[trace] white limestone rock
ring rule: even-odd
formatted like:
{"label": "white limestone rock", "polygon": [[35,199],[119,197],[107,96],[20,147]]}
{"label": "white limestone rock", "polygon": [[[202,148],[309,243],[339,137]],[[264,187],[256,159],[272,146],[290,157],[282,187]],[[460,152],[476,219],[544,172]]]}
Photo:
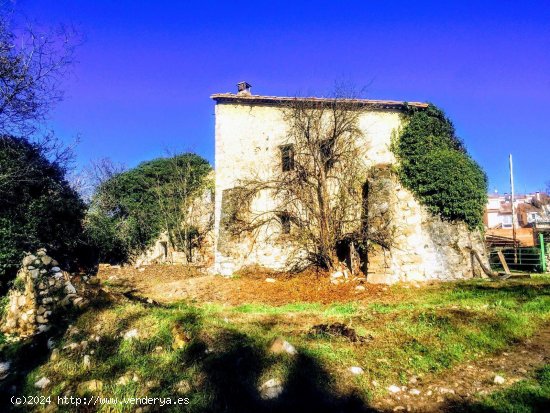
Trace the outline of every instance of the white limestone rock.
{"label": "white limestone rock", "polygon": [[268,400],[276,398],[285,390],[280,380],[276,379],[270,379],[265,382],[259,387],[260,397],[265,400]]}
{"label": "white limestone rock", "polygon": [[41,379],[36,382],[35,382],[34,386],[37,388],[42,390],[49,386],[49,385],[51,382],[48,378],[44,377],[41,378]]}
{"label": "white limestone rock", "polygon": [[131,340],[138,339],[139,337],[139,333],[137,329],[132,329],[128,331],[123,335],[124,340]]}

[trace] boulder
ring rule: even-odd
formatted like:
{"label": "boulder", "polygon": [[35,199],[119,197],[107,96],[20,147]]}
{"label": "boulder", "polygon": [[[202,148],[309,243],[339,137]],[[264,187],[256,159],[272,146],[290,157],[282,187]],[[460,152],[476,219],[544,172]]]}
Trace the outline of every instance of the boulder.
{"label": "boulder", "polygon": [[79,384],[77,388],[77,395],[82,396],[87,393],[94,393],[99,392],[101,391],[103,387],[103,383],[99,380],[90,380]]}
{"label": "boulder", "polygon": [[287,341],[281,338],[282,337],[277,337],[273,342],[270,347],[270,352],[274,353],[275,354],[286,353],[292,355],[298,354],[294,346]]}
{"label": "boulder", "polygon": [[36,322],[38,322],[40,324],[47,324],[48,322],[48,321],[44,316],[40,315],[39,314],[36,318]]}
{"label": "boulder", "polygon": [[66,294],[75,294],[77,293],[76,289],[70,281],[67,281],[65,285],[65,289],[64,290]]}
{"label": "boulder", "polygon": [[52,260],[52,258],[46,255],[43,255],[41,258],[42,264],[46,265],[46,266],[51,264]]}
{"label": "boulder", "polygon": [[5,361],[7,362],[0,362],[0,380],[2,380],[6,378],[9,374],[10,372],[11,362],[9,361]]}
{"label": "boulder", "polygon": [[139,333],[137,329],[132,329],[128,331],[123,335],[124,340],[129,340],[138,339],[139,337]]}
{"label": "boulder", "polygon": [[268,400],[276,398],[285,390],[281,382],[277,379],[270,379],[265,382],[259,387],[260,397],[265,400]]}
{"label": "boulder", "polygon": [[28,267],[36,260],[36,256],[32,255],[28,255],[24,257],[22,263],[23,267]]}
{"label": "boulder", "polygon": [[500,376],[501,375],[496,375],[494,378],[494,382],[495,384],[499,384],[500,385],[505,383],[505,381],[504,377]]}
{"label": "boulder", "polygon": [[44,377],[41,378],[41,379],[36,382],[35,382],[34,386],[37,388],[42,390],[49,386],[51,382],[48,378]]}

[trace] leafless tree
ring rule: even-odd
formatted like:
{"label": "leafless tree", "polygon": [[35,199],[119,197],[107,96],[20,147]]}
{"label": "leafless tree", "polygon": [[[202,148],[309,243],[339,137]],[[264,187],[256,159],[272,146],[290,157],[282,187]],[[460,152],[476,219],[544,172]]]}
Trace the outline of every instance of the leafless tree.
{"label": "leafless tree", "polygon": [[29,137],[35,133],[43,123],[53,106],[62,99],[63,95],[60,85],[74,61],[74,50],[77,36],[75,31],[66,27],[61,27],[46,32],[38,30],[34,25],[29,23],[23,28],[14,29],[11,25],[11,14],[5,4],[0,4],[0,134]]}
{"label": "leafless tree", "polygon": [[[38,152],[42,154],[65,173],[69,170],[74,157],[73,145],[64,145],[52,131],[45,130],[44,122],[54,105],[61,100],[63,95],[60,84],[73,62],[76,32],[63,27],[46,32],[38,30],[34,25],[29,23],[23,28],[12,28],[12,12],[7,2],[0,0],[0,137],[4,137],[2,148],[4,159],[9,160],[14,147],[8,144],[10,136],[28,139],[37,147]],[[32,159],[26,159],[19,162],[9,162],[9,167],[3,167],[0,171],[0,189],[30,179],[34,175],[29,172],[35,167]],[[13,153],[14,158],[22,154]]]}
{"label": "leafless tree", "polygon": [[[361,243],[363,238],[362,229],[366,218],[362,207],[363,189],[367,170],[363,162],[364,148],[359,147],[363,133],[359,125],[361,109],[355,94],[338,90],[331,99],[307,99],[297,98],[285,104],[283,114],[288,130],[285,141],[281,148],[281,163],[270,180],[256,178],[242,181],[234,192],[235,208],[232,218],[238,231],[249,231],[278,219],[283,226],[293,225],[295,229],[288,234],[308,255],[310,261],[332,270],[339,266],[337,250],[344,241],[348,244]],[[248,207],[259,192],[268,190],[274,202],[274,209],[255,215]]]}
{"label": "leafless tree", "polygon": [[102,159],[93,160],[85,167],[76,172],[69,174],[69,180],[71,185],[81,196],[86,201],[90,201],[95,190],[103,183],[123,172],[127,169],[125,165],[120,163],[115,162],[109,158],[100,158]]}
{"label": "leafless tree", "polygon": [[185,252],[187,262],[193,262],[193,250],[201,245],[204,237],[214,222],[203,225],[197,222],[197,214],[194,210],[199,204],[204,192],[211,183],[210,177],[201,178],[197,183],[197,174],[189,157],[178,155],[174,153],[169,153],[169,170],[164,172],[171,178],[167,181],[163,176],[157,176],[157,184],[154,190],[157,196],[159,211],[171,245],[177,251]]}

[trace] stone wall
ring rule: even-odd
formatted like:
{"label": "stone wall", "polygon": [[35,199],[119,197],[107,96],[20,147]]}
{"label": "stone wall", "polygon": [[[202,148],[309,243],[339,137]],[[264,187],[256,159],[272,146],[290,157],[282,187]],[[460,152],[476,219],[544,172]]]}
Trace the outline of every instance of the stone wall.
{"label": "stone wall", "polygon": [[[365,171],[365,182],[369,184],[368,229],[370,238],[366,263],[363,267],[369,281],[389,283],[403,281],[447,280],[470,277],[479,269],[472,264],[470,250],[474,249],[486,259],[485,249],[481,234],[469,231],[464,224],[446,222],[432,215],[416,200],[411,192],[401,186],[392,172],[397,162],[391,150],[392,137],[398,134],[402,126],[403,118],[400,111],[393,108],[364,109],[359,118],[359,126],[363,132],[363,137],[357,140],[357,145],[362,148]],[[288,270],[305,256],[282,230],[276,218],[248,233],[232,234],[224,226],[224,216],[227,212],[226,199],[240,182],[253,179],[265,181],[276,174],[276,168],[280,168],[280,145],[286,143],[287,128],[281,108],[274,104],[223,101],[216,104],[216,184],[214,232],[215,238],[215,273],[228,276],[245,266],[260,266],[275,270]],[[255,197],[250,206],[251,213],[257,217],[278,207],[265,189]],[[358,198],[357,204],[360,209],[364,199]]]}
{"label": "stone wall", "polygon": [[13,286],[8,295],[8,303],[2,329],[7,335],[19,337],[27,337],[49,330],[52,319],[60,309],[70,306],[81,308],[87,305],[87,300],[80,295],[71,281],[71,275],[61,270],[57,261],[48,256],[45,249],[39,249],[36,254],[29,254],[23,259],[21,267],[17,275]]}
{"label": "stone wall", "polygon": [[[214,233],[215,237],[215,273],[228,276],[242,267],[257,265],[276,270],[286,270],[294,266],[303,256],[303,252],[297,249],[290,239],[282,234],[281,227],[274,219],[266,225],[248,234],[228,237],[222,225],[224,195],[237,186],[241,180],[254,179],[265,180],[272,176],[276,168],[280,168],[280,146],[286,142],[287,128],[282,109],[274,105],[218,103],[216,107],[216,134],[215,157],[216,184]],[[395,162],[395,158],[389,147],[392,134],[399,129],[401,122],[400,111],[391,109],[363,111],[359,120],[360,127],[364,132],[364,138],[357,144],[364,148],[364,162],[366,167],[381,163],[390,164]],[[259,216],[273,209],[274,202],[267,191],[263,191],[252,201],[251,210],[253,215]]]}
{"label": "stone wall", "polygon": [[[138,267],[155,263],[167,263],[193,265],[203,267],[212,267],[214,259],[214,235],[213,231],[214,223],[214,195],[213,190],[210,186],[194,199],[189,208],[187,216],[187,224],[197,229],[199,233],[197,243],[187,255],[184,251],[174,249],[167,232],[163,232],[149,249],[134,260],[134,264]],[[214,172],[211,172],[206,179],[213,182],[215,178]],[[191,260],[187,259],[190,254]]]}
{"label": "stone wall", "polygon": [[432,214],[416,200],[413,194],[405,188],[393,176],[392,181],[393,191],[388,203],[391,215],[392,228],[388,231],[392,233],[391,245],[388,249],[378,246],[370,251],[369,263],[374,263],[375,267],[370,267],[367,276],[368,281],[378,283],[390,283],[400,281],[407,281],[452,280],[470,278],[475,275],[479,277],[483,273],[478,263],[471,260],[471,250],[476,250],[483,259],[488,260],[483,237],[480,231],[470,231],[463,222],[448,222]]}

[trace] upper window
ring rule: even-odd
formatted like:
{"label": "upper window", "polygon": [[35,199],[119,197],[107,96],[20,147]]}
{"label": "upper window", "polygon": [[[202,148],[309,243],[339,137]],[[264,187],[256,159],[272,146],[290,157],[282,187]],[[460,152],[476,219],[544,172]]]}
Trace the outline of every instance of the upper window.
{"label": "upper window", "polygon": [[279,218],[281,225],[282,233],[285,234],[289,234],[291,230],[291,217],[289,213],[285,212],[279,214]]}
{"label": "upper window", "polygon": [[513,221],[512,219],[512,215],[505,215],[503,216],[502,217],[502,227],[505,228],[511,228],[512,226]]}
{"label": "upper window", "polygon": [[284,145],[280,147],[281,151],[281,157],[282,171],[285,172],[290,171],[294,169],[294,146],[290,144],[291,145]]}
{"label": "upper window", "polygon": [[334,149],[335,139],[328,139],[322,140],[319,144],[319,148],[322,160],[327,171],[333,167],[335,163],[334,154]]}

